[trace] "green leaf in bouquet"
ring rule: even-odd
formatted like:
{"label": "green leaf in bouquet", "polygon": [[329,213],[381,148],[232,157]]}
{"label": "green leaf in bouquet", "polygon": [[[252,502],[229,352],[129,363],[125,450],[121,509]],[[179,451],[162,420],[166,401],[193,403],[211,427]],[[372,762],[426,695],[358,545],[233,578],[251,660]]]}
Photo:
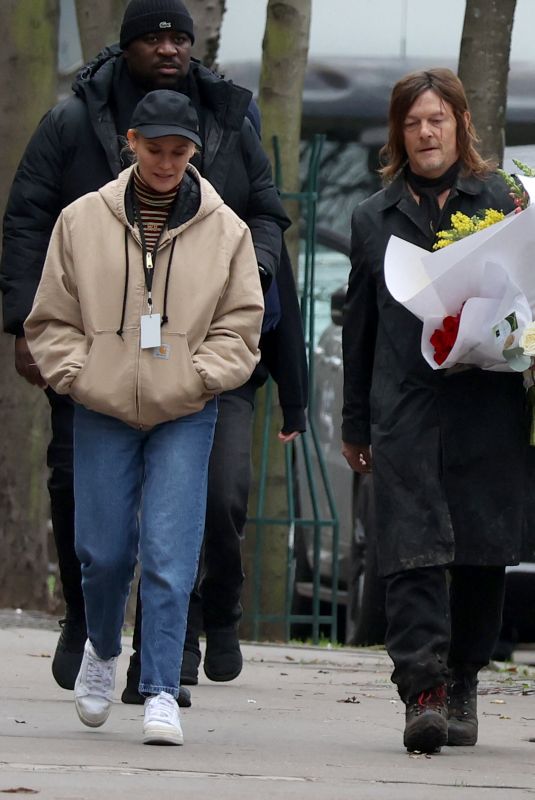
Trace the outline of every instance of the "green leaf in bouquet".
{"label": "green leaf in bouquet", "polygon": [[[528,369],[531,365],[532,358],[524,354],[523,348],[519,347],[513,347],[502,351],[503,356],[507,362],[510,369],[518,372],[522,372]],[[535,387],[529,387],[534,389]]]}

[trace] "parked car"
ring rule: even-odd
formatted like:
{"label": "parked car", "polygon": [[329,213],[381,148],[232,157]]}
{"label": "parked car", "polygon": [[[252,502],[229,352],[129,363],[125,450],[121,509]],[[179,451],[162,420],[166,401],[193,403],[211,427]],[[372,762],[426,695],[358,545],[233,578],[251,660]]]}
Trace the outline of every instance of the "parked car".
{"label": "parked car", "polygon": [[[318,340],[314,350],[314,383],[311,398],[311,419],[316,429],[337,508],[340,528],[340,543],[338,551],[339,583],[339,601],[345,609],[345,624],[340,632],[348,643],[362,645],[382,643],[385,629],[384,604],[384,586],[376,571],[375,528],[372,475],[361,476],[351,471],[341,454],[342,364],[341,326],[345,289],[338,281],[345,260],[346,279],[349,269],[349,235],[332,238],[330,244],[333,252],[327,260],[324,245],[317,275],[319,283],[314,292],[320,307],[328,291],[330,299],[330,323],[326,326],[317,325]],[[528,506],[521,565],[507,569],[506,588],[502,634],[495,656],[502,659],[510,657],[516,642],[535,642],[535,493]],[[313,545],[313,530],[309,525],[296,530],[296,572],[294,610],[301,614],[312,595]],[[320,596],[324,604],[331,601],[333,564],[332,559],[332,528],[322,528],[319,552]],[[298,449],[296,463],[297,484],[301,515],[308,519],[313,513],[306,480],[302,453]],[[513,171],[512,157],[535,166],[535,146],[507,148],[504,166]],[[325,492],[320,490],[317,497],[320,517],[329,518],[329,508]],[[535,487],[535,448],[529,448],[528,483]],[[317,485],[321,486],[319,465],[313,454],[313,472]],[[329,258],[331,264],[337,264],[337,271],[328,272]],[[324,309],[317,315],[318,321],[325,317]],[[300,625],[298,633],[306,633]]]}

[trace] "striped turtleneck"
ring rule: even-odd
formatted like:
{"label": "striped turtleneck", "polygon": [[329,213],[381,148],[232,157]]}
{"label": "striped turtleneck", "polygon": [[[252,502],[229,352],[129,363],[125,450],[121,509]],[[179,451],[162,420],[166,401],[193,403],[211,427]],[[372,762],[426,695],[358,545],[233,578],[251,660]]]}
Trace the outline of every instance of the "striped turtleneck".
{"label": "striped turtleneck", "polygon": [[134,170],[134,187],[143,226],[144,235],[148,251],[152,252],[157,243],[162,229],[167,220],[169,211],[176,197],[179,187],[168,193],[157,193],[144,181],[139,172],[139,167],[136,163]]}

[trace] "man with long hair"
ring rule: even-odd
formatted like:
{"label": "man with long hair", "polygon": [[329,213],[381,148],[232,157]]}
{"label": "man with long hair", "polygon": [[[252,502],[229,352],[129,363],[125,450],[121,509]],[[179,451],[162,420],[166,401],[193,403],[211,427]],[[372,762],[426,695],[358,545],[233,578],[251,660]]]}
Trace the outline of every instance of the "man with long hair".
{"label": "man with long hair", "polygon": [[391,297],[384,280],[384,253],[391,234],[431,251],[438,230],[450,227],[451,214],[460,211],[470,216],[487,207],[509,212],[514,207],[505,184],[476,150],[477,139],[461,82],[450,70],[437,68],[408,74],[395,84],[390,102],[388,142],[383,149],[385,188],[356,207],[352,221],[351,269],[343,330],[344,370],[343,452],[351,467],[359,473],[373,472],[376,497],[379,571],[386,579],[387,649],[394,663],[392,678],[406,707],[405,746],[410,750],[434,752],[444,745],[474,745],[477,740],[477,674],[489,661],[500,630],[506,565],[518,563],[524,500],[524,467],[527,448],[527,432],[522,375],[456,367],[451,370],[433,370],[424,360],[420,347],[422,323]]}

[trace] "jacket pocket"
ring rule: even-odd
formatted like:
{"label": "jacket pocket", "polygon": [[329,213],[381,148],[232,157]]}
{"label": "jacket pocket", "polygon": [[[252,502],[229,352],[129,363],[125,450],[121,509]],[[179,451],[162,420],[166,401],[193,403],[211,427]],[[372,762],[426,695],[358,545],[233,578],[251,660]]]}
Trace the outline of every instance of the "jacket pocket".
{"label": "jacket pocket", "polygon": [[91,410],[118,418],[131,424],[136,424],[137,415],[136,400],[136,380],[137,354],[139,346],[139,329],[128,329],[123,332],[123,339],[114,331],[99,331],[95,333],[86,361],[71,386],[71,395],[74,400]]}
{"label": "jacket pocket", "polygon": [[162,331],[162,343],[160,347],[141,351],[139,375],[139,411],[141,420],[144,425],[153,425],[197,412],[203,408],[205,404],[214,395],[206,387],[201,377],[193,364],[186,335],[182,333],[173,333]]}

